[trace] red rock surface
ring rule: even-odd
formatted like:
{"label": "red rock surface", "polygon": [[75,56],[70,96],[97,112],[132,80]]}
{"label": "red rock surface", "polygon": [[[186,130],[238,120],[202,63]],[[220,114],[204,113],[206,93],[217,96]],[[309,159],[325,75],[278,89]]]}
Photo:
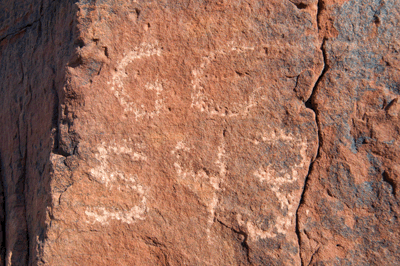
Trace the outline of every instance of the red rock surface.
{"label": "red rock surface", "polygon": [[400,38],[398,30],[399,26],[400,4],[396,1],[323,1],[320,8],[321,31],[325,40],[322,47],[325,59],[324,72],[309,103],[317,114],[320,142],[319,154],[311,169],[301,206],[298,213],[298,219],[302,260],[304,265],[396,265],[400,265],[399,220],[399,189],[400,175],[399,160],[400,106],[398,102],[400,87],[399,64]]}
{"label": "red rock surface", "polygon": [[395,265],[400,264],[399,235],[399,170],[397,157],[399,126],[399,47],[397,30],[400,7],[396,1],[228,1],[86,1],[76,1],[31,3],[3,1],[0,33],[1,121],[4,129],[0,135],[0,158],[3,198],[0,213],[2,228],[2,264],[7,265]]}

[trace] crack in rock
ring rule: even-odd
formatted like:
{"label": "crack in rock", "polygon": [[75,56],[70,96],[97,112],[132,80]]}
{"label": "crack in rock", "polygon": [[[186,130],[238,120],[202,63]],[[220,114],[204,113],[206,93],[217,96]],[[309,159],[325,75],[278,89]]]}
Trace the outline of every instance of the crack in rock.
{"label": "crack in rock", "polygon": [[[299,212],[300,207],[304,202],[304,196],[306,192],[307,183],[310,175],[313,170],[314,163],[320,156],[320,150],[322,137],[318,118],[318,111],[315,105],[314,100],[316,96],[316,92],[319,85],[326,73],[328,69],[327,60],[327,53],[325,47],[326,41],[327,39],[324,35],[323,37],[320,49],[322,53],[323,57],[323,68],[312,90],[311,96],[309,98],[305,103],[306,107],[314,112],[317,126],[318,134],[318,143],[317,154],[315,158],[311,161],[309,166],[309,170],[305,178],[303,190],[300,199],[298,207],[296,211],[296,232],[298,240],[300,260],[302,265],[304,265],[301,254],[301,244],[299,216],[298,210]],[[317,10],[317,17],[316,15],[317,21],[318,30],[320,33],[320,13],[324,8],[324,4],[322,0],[319,0],[317,4],[318,9]]]}

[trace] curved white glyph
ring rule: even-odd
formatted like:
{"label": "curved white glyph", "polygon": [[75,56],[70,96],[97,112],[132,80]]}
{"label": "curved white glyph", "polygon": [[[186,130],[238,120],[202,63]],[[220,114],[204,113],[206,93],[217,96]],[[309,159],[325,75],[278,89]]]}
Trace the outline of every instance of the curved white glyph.
{"label": "curved white glyph", "polygon": [[[147,157],[143,153],[135,151],[130,144],[131,141],[123,139],[117,143],[115,140],[110,143],[103,142],[97,146],[97,152],[95,152],[96,165],[90,170],[90,174],[93,179],[102,184],[113,193],[121,193],[121,195],[125,195],[125,193],[132,195],[136,194],[140,200],[138,201],[136,205],[126,209],[111,208],[103,206],[87,207],[85,213],[92,223],[100,223],[104,225],[108,224],[111,220],[117,220],[126,223],[132,223],[138,220],[143,220],[147,211],[145,188],[137,182],[137,175],[128,174],[115,164],[115,160],[121,159],[128,156],[133,161],[146,161]],[[136,149],[141,147],[136,147],[133,145]]]}
{"label": "curved white glyph", "polygon": [[[280,234],[286,234],[294,222],[297,208],[299,203],[299,199],[297,199],[293,192],[288,192],[283,189],[287,184],[295,183],[300,177],[299,173],[308,165],[309,161],[307,154],[307,140],[303,140],[300,136],[295,136],[292,134],[287,134],[280,130],[272,130],[269,132],[264,132],[260,139],[262,142],[274,145],[283,142],[296,147],[301,157],[301,161],[292,165],[290,169],[274,170],[272,166],[270,165],[264,168],[260,166],[257,170],[253,172],[254,177],[257,178],[260,183],[264,184],[266,183],[275,194],[280,203],[281,210],[287,210],[287,214],[284,215],[280,212],[273,213],[277,216],[274,225],[268,230],[264,230],[253,221],[244,222],[239,214],[237,218],[239,225],[247,227],[250,239],[254,241],[260,238],[263,239],[277,236],[276,232]],[[253,141],[254,144],[258,145],[260,141]]]}
{"label": "curved white glyph", "polygon": [[125,87],[124,81],[128,76],[126,69],[128,65],[139,59],[146,58],[150,58],[154,56],[161,56],[162,51],[157,42],[153,44],[147,43],[143,43],[124,56],[122,60],[118,64],[115,72],[112,77],[112,80],[108,84],[112,86],[110,88],[120,104],[124,109],[124,113],[133,113],[136,119],[143,118],[152,118],[159,115],[164,103],[161,95],[163,88],[162,83],[157,80],[147,83],[143,89],[149,92],[153,92],[155,97],[154,108],[152,111],[148,111],[143,104],[135,103],[131,96]]}
{"label": "curved white glyph", "polygon": [[205,71],[212,63],[216,55],[225,55],[229,56],[233,54],[238,54],[251,52],[255,50],[255,48],[250,46],[238,45],[231,41],[227,46],[210,53],[202,58],[201,63],[198,67],[192,70],[192,76],[191,85],[192,89],[191,98],[192,100],[191,107],[199,110],[203,113],[213,116],[229,117],[240,116],[246,116],[251,108],[257,106],[257,100],[264,97],[260,95],[263,88],[261,87],[254,89],[247,99],[244,99],[239,102],[231,102],[232,110],[226,110],[207,94],[202,82],[206,79]]}

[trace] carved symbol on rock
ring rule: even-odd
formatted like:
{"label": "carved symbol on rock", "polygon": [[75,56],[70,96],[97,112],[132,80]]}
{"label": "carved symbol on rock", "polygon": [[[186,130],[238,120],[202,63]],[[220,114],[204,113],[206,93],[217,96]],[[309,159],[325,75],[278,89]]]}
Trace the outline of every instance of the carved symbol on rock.
{"label": "carved symbol on rock", "polygon": [[[286,234],[294,219],[298,205],[298,201],[293,191],[289,192],[284,190],[285,186],[297,182],[300,176],[299,172],[301,172],[308,165],[307,148],[307,141],[298,136],[293,136],[291,133],[287,134],[280,130],[274,131],[274,130],[268,133],[264,133],[261,137],[261,141],[273,145],[286,145],[296,147],[299,151],[302,160],[298,163],[295,163],[288,169],[275,170],[271,164],[266,167],[261,166],[252,174],[258,179],[260,183],[269,186],[271,190],[279,201],[281,210],[287,210],[286,216],[279,212],[275,213],[277,217],[275,225],[268,230],[262,230],[257,225],[250,221],[244,222],[239,215],[238,220],[239,224],[247,227],[251,239],[255,240],[259,238],[276,237],[275,229],[278,234]],[[260,142],[255,142],[256,146]]]}
{"label": "carved symbol on rock", "polygon": [[120,144],[114,141],[108,144],[104,142],[97,146],[97,152],[95,153],[96,165],[91,169],[90,174],[93,179],[102,184],[111,192],[115,195],[118,194],[124,195],[127,193],[130,195],[136,195],[139,200],[136,205],[128,209],[123,209],[112,207],[101,206],[89,207],[86,209],[85,213],[92,222],[93,223],[100,223],[103,225],[107,225],[112,220],[117,220],[129,224],[134,222],[137,220],[144,220],[147,211],[146,200],[146,195],[144,187],[137,182],[137,176],[127,173],[122,169],[121,169],[113,162],[117,162],[128,155],[132,161],[146,161],[147,157],[142,153],[134,151],[128,144],[128,140],[121,140]]}
{"label": "carved symbol on rock", "polygon": [[[218,148],[217,160],[215,161],[215,165],[219,168],[219,172],[217,175],[213,175],[203,170],[195,171],[189,167],[183,165],[184,160],[181,155],[183,153],[190,153],[191,148],[187,147],[184,142],[180,141],[170,153],[175,156],[176,160],[174,166],[179,182],[188,187],[199,196],[203,200],[207,207],[209,214],[207,221],[207,226],[206,230],[208,239],[210,239],[210,230],[214,222],[215,214],[215,210],[218,204],[218,197],[217,193],[220,189],[220,185],[224,180],[226,174],[225,153],[225,145],[223,141]],[[191,161],[189,159],[189,166]]]}
{"label": "carved symbol on rock", "polygon": [[[193,77],[191,83],[192,90],[191,97],[192,100],[191,107],[212,116],[219,116],[223,117],[246,116],[251,108],[255,107],[259,98],[264,98],[261,94],[263,88],[261,87],[252,88],[250,95],[242,90],[244,89],[239,89],[238,83],[234,83],[237,84],[233,86],[228,82],[233,82],[237,79],[234,77],[227,78],[221,77],[214,77],[215,81],[210,77],[209,68],[217,64],[218,60],[224,60],[224,58],[233,58],[239,54],[247,54],[252,52],[256,49],[254,47],[238,46],[233,42],[231,42],[225,47],[210,53],[206,56],[202,57],[200,66],[192,70],[192,75]],[[210,88],[212,86],[216,86],[221,82],[225,82],[220,86],[230,90],[229,93]],[[221,101],[217,96],[222,96],[224,97],[234,95],[234,99],[225,99]],[[225,69],[218,69],[218,71],[224,71],[231,73],[232,71]],[[211,91],[217,92],[218,95],[210,95]],[[240,76],[247,75],[243,73],[239,73]],[[228,62],[233,61],[229,59]]]}
{"label": "carved symbol on rock", "polygon": [[137,121],[139,118],[153,118],[159,114],[163,106],[163,100],[161,96],[163,89],[162,83],[157,80],[147,83],[144,89],[149,93],[155,93],[149,98],[154,98],[153,108],[146,107],[143,103],[135,102],[134,97],[130,94],[129,89],[125,85],[125,81],[128,77],[127,70],[128,65],[137,60],[145,58],[149,59],[155,56],[161,56],[161,51],[157,42],[154,44],[143,43],[123,57],[123,59],[119,62],[111,81],[107,84],[111,85],[111,90],[118,101],[123,108],[125,113],[133,113]]}

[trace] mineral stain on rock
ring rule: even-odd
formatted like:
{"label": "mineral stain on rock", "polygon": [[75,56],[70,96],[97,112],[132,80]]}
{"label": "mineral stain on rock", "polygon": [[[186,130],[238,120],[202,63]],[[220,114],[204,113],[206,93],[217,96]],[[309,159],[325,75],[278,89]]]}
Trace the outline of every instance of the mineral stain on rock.
{"label": "mineral stain on rock", "polygon": [[0,28],[0,122],[4,128],[0,134],[0,225],[1,265],[400,265],[399,234],[399,109],[399,26],[400,6],[396,0],[376,1],[341,0],[155,1],[94,1],[70,0],[59,3],[44,1],[3,1]]}

